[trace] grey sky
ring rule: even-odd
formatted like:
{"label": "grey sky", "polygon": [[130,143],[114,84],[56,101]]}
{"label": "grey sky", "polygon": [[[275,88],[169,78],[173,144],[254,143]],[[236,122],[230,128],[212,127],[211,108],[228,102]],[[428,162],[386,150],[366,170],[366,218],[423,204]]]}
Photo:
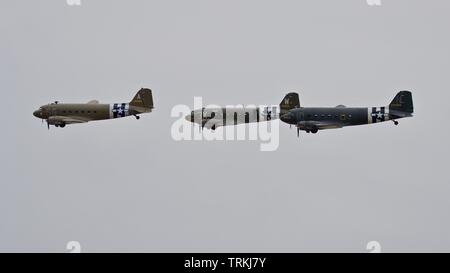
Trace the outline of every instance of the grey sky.
{"label": "grey sky", "polygon": [[[0,87],[3,103],[0,167],[0,251],[27,251],[64,252],[67,241],[78,240],[86,252],[111,251],[177,252],[182,251],[242,251],[271,252],[350,251],[365,252],[367,242],[375,240],[381,243],[383,251],[450,251],[450,189],[448,172],[450,39],[448,29],[450,22],[448,1],[384,0],[381,7],[369,7],[364,0],[276,1],[246,0],[209,1],[205,0],[154,1],[82,0],[82,7],[69,7],[64,0],[32,1],[4,1],[0,2]],[[416,117],[400,121],[398,128],[388,123],[324,131],[297,139],[295,130],[282,124],[280,128],[280,147],[276,152],[260,153],[258,142],[174,142],[170,135],[172,107],[177,104],[193,105],[193,96],[202,96],[205,104],[276,104],[291,90],[299,91],[302,106],[376,106],[387,105],[399,90],[413,90]],[[129,101],[141,86],[153,89],[155,110],[138,121],[132,118],[70,126],[49,131],[31,112],[49,101],[84,102],[95,99],[105,102]]]}

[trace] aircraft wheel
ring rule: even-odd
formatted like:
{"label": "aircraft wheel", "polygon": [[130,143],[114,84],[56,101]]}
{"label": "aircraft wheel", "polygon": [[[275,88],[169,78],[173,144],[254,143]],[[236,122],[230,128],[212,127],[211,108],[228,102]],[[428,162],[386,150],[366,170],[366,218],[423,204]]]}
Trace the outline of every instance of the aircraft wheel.
{"label": "aircraft wheel", "polygon": [[312,133],[315,134],[318,132],[318,129],[315,129],[311,130]]}
{"label": "aircraft wheel", "polygon": [[63,124],[59,125],[61,128],[63,128],[67,125],[66,124]]}
{"label": "aircraft wheel", "polygon": [[306,133],[310,133],[312,131],[306,130]]}
{"label": "aircraft wheel", "polygon": [[139,120],[140,118],[140,116],[136,116],[136,119]]}
{"label": "aircraft wheel", "polygon": [[394,123],[396,126],[400,123],[398,121],[394,121]]}

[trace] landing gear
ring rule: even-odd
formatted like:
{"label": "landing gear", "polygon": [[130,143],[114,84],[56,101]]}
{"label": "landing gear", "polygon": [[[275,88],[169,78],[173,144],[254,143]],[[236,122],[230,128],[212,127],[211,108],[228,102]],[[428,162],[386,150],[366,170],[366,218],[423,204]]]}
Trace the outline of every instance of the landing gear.
{"label": "landing gear", "polygon": [[316,134],[318,131],[318,129],[315,129],[311,130],[311,133]]}
{"label": "landing gear", "polygon": [[134,115],[137,120],[141,119],[140,118],[140,116]]}
{"label": "landing gear", "polygon": [[62,128],[63,128],[67,125],[63,123],[64,124],[58,125]]}
{"label": "landing gear", "polygon": [[400,123],[398,121],[394,120],[393,119],[394,125],[398,126],[397,125]]}

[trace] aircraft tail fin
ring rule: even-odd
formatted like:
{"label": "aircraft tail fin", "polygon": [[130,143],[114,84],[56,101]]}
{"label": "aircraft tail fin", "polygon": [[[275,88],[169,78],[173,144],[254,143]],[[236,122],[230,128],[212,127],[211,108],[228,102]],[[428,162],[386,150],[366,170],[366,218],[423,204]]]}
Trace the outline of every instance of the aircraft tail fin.
{"label": "aircraft tail fin", "polygon": [[411,114],[413,113],[413,104],[412,93],[409,91],[400,91],[395,97],[389,105],[389,108],[390,112],[395,111],[397,111],[406,113]]}
{"label": "aircraft tail fin", "polygon": [[290,92],[292,93],[288,93],[281,102],[280,105],[280,114],[282,115],[286,113],[290,110],[295,108],[299,108],[300,106],[299,96],[298,93]]}
{"label": "aircraft tail fin", "polygon": [[152,92],[151,90],[146,88],[141,88],[143,89],[139,90],[135,96],[129,104],[132,106],[141,108],[145,108],[146,110],[150,110],[154,108],[153,101]]}

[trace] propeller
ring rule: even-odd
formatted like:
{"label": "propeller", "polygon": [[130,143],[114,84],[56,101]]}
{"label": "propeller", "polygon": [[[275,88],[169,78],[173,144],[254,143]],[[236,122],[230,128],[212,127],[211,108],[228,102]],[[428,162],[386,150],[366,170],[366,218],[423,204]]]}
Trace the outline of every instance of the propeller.
{"label": "propeller", "polygon": [[[50,124],[49,126],[48,120],[46,120],[48,129],[50,129]],[[44,122],[44,118],[41,119],[41,124],[45,123]]]}
{"label": "propeller", "polygon": [[203,107],[201,113],[201,123],[199,129],[200,132],[203,130],[205,123],[203,123],[204,115],[205,107]]}

